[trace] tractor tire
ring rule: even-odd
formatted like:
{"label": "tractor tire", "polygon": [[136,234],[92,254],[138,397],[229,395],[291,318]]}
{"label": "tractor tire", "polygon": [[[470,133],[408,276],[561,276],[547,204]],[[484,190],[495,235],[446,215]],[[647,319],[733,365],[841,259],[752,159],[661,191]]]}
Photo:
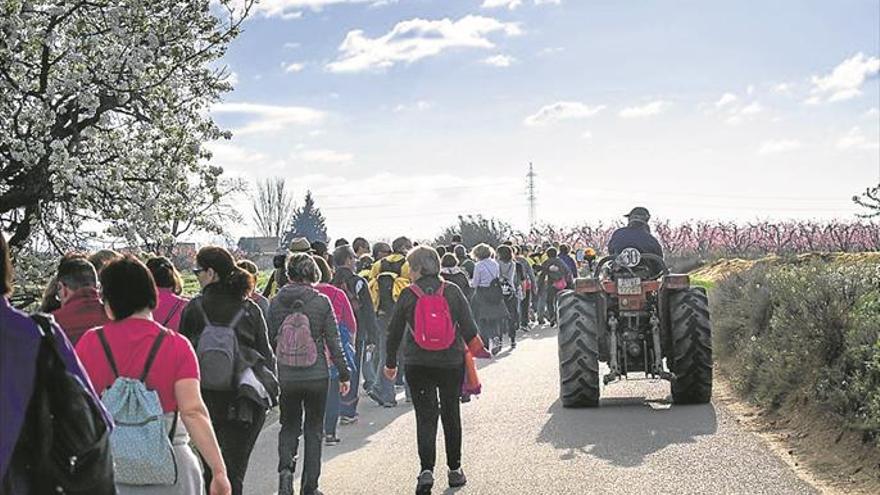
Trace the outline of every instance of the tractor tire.
{"label": "tractor tire", "polygon": [[599,370],[599,328],[597,314],[598,306],[595,301],[588,300],[572,291],[567,291],[560,294],[558,305],[558,344],[560,375],[560,400],[563,406],[568,408],[583,407],[598,407],[600,391]]}
{"label": "tractor tire", "polygon": [[670,331],[673,348],[666,354],[673,356],[670,367],[676,376],[671,385],[672,398],[675,404],[703,404],[711,401],[713,372],[712,341],[708,300],[705,290],[699,287],[673,292],[669,298]]}

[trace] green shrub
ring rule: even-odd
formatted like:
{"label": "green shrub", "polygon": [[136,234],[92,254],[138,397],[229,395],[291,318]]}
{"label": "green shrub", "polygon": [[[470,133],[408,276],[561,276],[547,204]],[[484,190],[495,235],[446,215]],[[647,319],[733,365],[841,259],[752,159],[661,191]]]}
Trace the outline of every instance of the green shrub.
{"label": "green shrub", "polygon": [[713,293],[712,304],[716,355],[720,366],[728,374],[739,391],[764,406],[779,407],[796,394],[805,394],[829,410],[845,418],[849,424],[864,431],[867,436],[880,435],[880,284],[877,267],[871,264],[834,264],[815,262],[798,265],[760,266],[733,275],[718,283]]}

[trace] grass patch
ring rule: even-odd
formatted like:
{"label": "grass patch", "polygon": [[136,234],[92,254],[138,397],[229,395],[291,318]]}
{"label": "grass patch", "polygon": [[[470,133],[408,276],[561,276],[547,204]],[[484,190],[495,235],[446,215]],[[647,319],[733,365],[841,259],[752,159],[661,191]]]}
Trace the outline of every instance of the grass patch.
{"label": "grass patch", "polygon": [[[201,291],[195,275],[190,272],[181,273],[183,285],[182,295],[186,297],[193,297]],[[269,270],[258,272],[257,280],[256,284],[257,290],[261,291],[265,286],[273,272]]]}

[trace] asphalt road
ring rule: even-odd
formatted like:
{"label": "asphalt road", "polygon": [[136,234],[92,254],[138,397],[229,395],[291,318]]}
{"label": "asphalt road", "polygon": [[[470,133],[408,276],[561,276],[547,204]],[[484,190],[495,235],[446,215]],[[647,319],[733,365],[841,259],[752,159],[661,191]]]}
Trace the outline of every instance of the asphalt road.
{"label": "asphalt road", "polygon": [[[470,482],[459,490],[447,490],[442,434],[438,435],[438,464],[434,493],[489,494],[809,494],[819,492],[797,477],[761,438],[741,428],[721,405],[669,406],[669,384],[645,381],[617,383],[603,389],[600,409],[565,409],[559,404],[556,330],[544,328],[523,339],[518,349],[482,364],[483,395],[462,407],[464,435],[463,466]],[[403,402],[401,392],[398,408],[380,409],[368,399],[362,400],[360,423],[339,428],[342,445],[324,448],[321,489],[325,494],[413,494],[419,466],[416,448],[414,415],[411,406]],[[278,424],[266,428],[257,443],[247,474],[245,494],[276,494],[277,434]]]}

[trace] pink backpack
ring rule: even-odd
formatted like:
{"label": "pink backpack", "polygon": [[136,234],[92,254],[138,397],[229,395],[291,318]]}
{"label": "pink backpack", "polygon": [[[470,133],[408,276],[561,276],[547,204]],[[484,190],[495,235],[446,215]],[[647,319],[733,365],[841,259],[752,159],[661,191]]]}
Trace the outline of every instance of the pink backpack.
{"label": "pink backpack", "polygon": [[311,332],[310,323],[307,315],[303,313],[304,303],[301,299],[294,303],[294,311],[284,319],[280,328],[276,349],[277,361],[279,365],[297,368],[307,368],[313,366],[317,361],[317,346]]}
{"label": "pink backpack", "polygon": [[442,282],[437,291],[432,294],[427,294],[414,283],[410,287],[417,298],[414,314],[414,327],[411,333],[417,345],[428,351],[439,351],[447,349],[454,343],[456,336],[456,330],[452,321],[450,309],[447,301],[443,294],[446,283]]}

